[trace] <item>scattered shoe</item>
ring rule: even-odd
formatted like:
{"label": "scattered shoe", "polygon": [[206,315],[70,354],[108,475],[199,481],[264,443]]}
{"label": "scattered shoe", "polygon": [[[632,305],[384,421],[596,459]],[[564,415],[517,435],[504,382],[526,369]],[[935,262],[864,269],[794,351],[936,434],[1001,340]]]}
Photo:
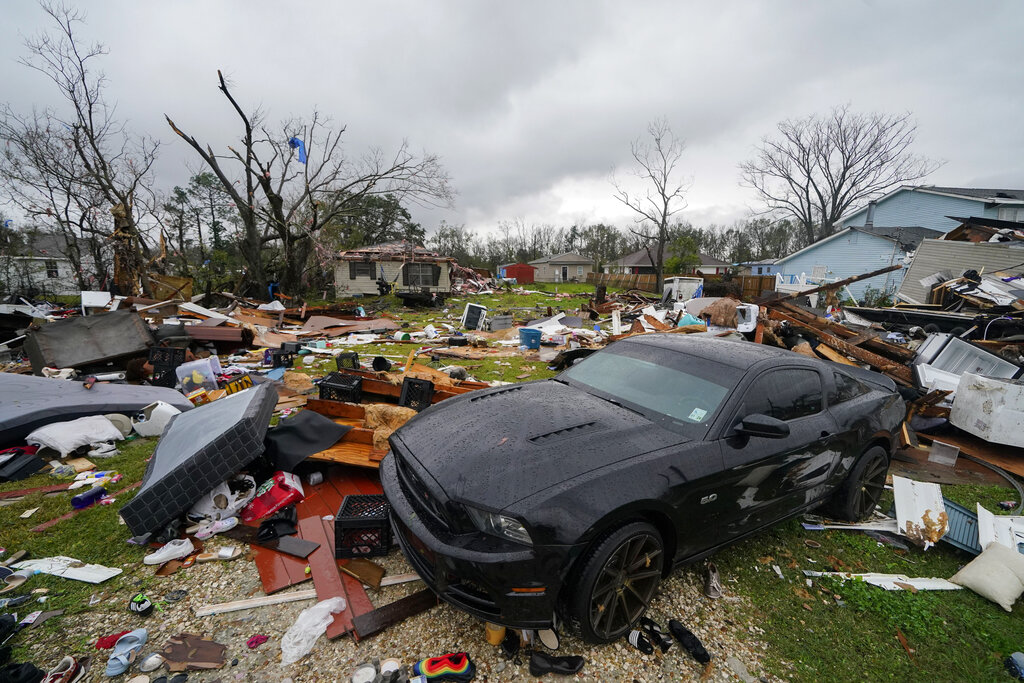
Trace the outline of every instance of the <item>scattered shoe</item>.
{"label": "scattered shoe", "polygon": [[367,662],[357,666],[353,671],[351,675],[351,683],[375,683],[378,677],[379,673],[375,662]]}
{"label": "scattered shoe", "polygon": [[148,673],[157,670],[165,661],[162,655],[158,653],[152,653],[140,661],[139,670],[144,673]]}
{"label": "scattered shoe", "polygon": [[654,649],[651,643],[644,635],[641,631],[633,629],[627,636],[627,642],[628,642],[644,654],[653,654]]}
{"label": "scattered shoe", "polygon": [[228,561],[236,559],[242,555],[242,551],[240,547],[232,546],[225,546],[214,552],[206,552],[198,554],[196,558],[196,562],[205,562],[221,560]]}
{"label": "scattered shoe", "polygon": [[109,677],[120,675],[126,671],[137,658],[148,637],[146,629],[137,629],[126,634],[119,639],[114,646],[113,651],[108,661],[105,673]]}
{"label": "scattered shoe", "polygon": [[467,682],[473,679],[475,675],[475,667],[466,652],[461,652],[422,660],[414,664],[412,674],[422,676],[428,681],[446,681]]}
{"label": "scattered shoe", "polygon": [[92,448],[87,452],[87,456],[99,458],[112,457],[118,454],[117,447],[111,442],[100,442],[102,443],[92,444]]}
{"label": "scattered shoe", "polygon": [[224,519],[212,522],[203,526],[196,531],[195,537],[200,540],[206,540],[217,534],[227,531],[238,525],[238,517],[229,517]]}
{"label": "scattered shoe", "polygon": [[708,652],[698,638],[678,621],[673,619],[669,621],[669,630],[679,643],[693,656],[695,660],[701,664],[705,664],[709,662],[711,658]]}
{"label": "scattered shoe", "polygon": [[146,556],[143,561],[145,565],[158,565],[169,561],[186,557],[195,551],[192,542],[188,539],[176,539],[168,542],[164,546],[152,553]]}
{"label": "scattered shoe", "polygon": [[560,643],[559,637],[556,631],[552,629],[543,629],[538,631],[537,632],[537,636],[541,643],[548,649],[554,651],[558,650]]}
{"label": "scattered shoe", "polygon": [[637,623],[647,635],[652,643],[658,646],[664,654],[672,647],[672,639],[662,629],[659,624],[647,617],[642,617]]}
{"label": "scattered shoe", "polygon": [[584,657],[578,656],[554,656],[538,651],[533,651],[530,656],[529,669],[531,677],[539,677],[547,674],[574,675],[582,669],[585,663]]}
{"label": "scattered shoe", "polygon": [[716,566],[712,561],[707,564],[707,576],[704,588],[704,594],[711,599],[718,599],[722,597],[722,589],[720,581],[719,573]]}
{"label": "scattered shoe", "polygon": [[129,604],[128,609],[131,612],[139,615],[140,616],[147,616],[154,610],[154,604],[146,595],[139,593],[132,597]]}
{"label": "scattered shoe", "polygon": [[41,683],[70,683],[79,667],[76,658],[69,656],[65,656],[56,666],[49,671],[43,679]]}

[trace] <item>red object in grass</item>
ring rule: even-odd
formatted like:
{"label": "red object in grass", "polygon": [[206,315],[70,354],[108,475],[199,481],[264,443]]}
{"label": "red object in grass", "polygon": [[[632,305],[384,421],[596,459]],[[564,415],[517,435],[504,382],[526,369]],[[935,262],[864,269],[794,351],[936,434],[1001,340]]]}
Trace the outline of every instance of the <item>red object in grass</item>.
{"label": "red object in grass", "polygon": [[127,630],[116,634],[100,637],[95,644],[96,649],[109,649],[113,648],[117,640],[124,635],[131,632]]}

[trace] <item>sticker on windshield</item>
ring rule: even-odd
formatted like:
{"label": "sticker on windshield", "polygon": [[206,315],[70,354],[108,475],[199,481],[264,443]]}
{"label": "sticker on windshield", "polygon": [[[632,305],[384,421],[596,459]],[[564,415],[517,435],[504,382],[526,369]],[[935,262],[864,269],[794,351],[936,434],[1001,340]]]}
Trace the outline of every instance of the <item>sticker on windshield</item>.
{"label": "sticker on windshield", "polygon": [[695,408],[690,414],[688,419],[695,422],[699,422],[707,415],[707,411],[703,409],[699,408]]}

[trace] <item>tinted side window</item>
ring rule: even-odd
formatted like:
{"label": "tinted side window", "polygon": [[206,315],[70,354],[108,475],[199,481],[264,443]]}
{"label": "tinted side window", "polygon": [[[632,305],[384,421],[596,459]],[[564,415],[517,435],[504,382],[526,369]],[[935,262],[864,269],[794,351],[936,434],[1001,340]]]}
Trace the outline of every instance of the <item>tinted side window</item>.
{"label": "tinted side window", "polygon": [[829,401],[830,405],[844,402],[870,392],[870,388],[859,381],[844,374],[837,372],[833,372],[834,388],[830,390]]}
{"label": "tinted side window", "polygon": [[741,420],[746,415],[757,413],[764,414],[782,420],[791,420],[820,412],[822,408],[822,388],[819,374],[811,370],[777,370],[758,378],[746,393],[738,416]]}

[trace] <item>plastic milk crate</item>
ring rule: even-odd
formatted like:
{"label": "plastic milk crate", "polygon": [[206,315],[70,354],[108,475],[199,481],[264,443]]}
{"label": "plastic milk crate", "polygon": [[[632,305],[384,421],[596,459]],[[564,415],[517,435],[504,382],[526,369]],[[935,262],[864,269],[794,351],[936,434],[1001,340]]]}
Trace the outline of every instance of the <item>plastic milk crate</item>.
{"label": "plastic milk crate", "polygon": [[362,377],[335,372],[322,379],[319,385],[319,399],[359,403],[362,396]]}
{"label": "plastic milk crate", "polygon": [[389,519],[390,507],[384,495],[346,495],[335,518],[335,558],[369,557],[386,555],[391,545],[391,531]]}

